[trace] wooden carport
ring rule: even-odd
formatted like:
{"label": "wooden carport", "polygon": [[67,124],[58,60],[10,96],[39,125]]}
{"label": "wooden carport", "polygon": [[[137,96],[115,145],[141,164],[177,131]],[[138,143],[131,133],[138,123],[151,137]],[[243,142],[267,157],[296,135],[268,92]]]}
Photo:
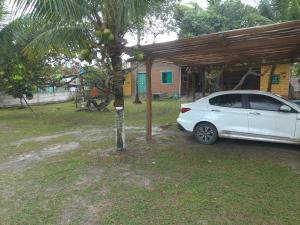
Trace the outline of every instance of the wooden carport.
{"label": "wooden carport", "polygon": [[274,65],[278,63],[292,63],[300,60],[300,20],[264,26],[249,28],[227,31],[167,42],[142,46],[140,48],[144,53],[146,61],[147,83],[147,111],[146,140],[150,143],[152,134],[152,101],[151,78],[151,69],[153,61],[171,62],[183,66],[187,66],[200,68],[204,68],[208,66],[223,66],[221,67],[238,66],[249,67],[257,65]]}

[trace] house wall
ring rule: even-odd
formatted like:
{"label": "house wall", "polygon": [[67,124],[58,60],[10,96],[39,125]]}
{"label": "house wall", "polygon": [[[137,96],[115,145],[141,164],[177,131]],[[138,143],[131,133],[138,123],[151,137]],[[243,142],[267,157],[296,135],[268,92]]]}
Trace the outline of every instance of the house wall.
{"label": "house wall", "polygon": [[[279,75],[280,79],[280,80],[279,84],[272,84],[272,87],[271,92],[275,94],[278,94],[284,97],[288,97],[289,96],[289,92],[290,74],[291,74],[290,69],[290,64],[277,64],[274,73],[274,75]],[[261,69],[261,74],[265,74],[264,73],[267,69],[268,71],[265,75],[261,76],[260,89],[261,90],[263,91],[267,91],[268,87],[269,78],[271,71],[271,66],[262,66]]]}
{"label": "house wall", "polygon": [[[172,95],[175,94],[173,93],[180,94],[180,67],[176,65],[167,63],[153,63],[152,68],[152,78],[151,82],[152,88],[152,93],[169,93],[167,94]],[[166,84],[162,83],[161,72],[165,72],[170,71],[172,71],[173,76],[172,79],[172,83],[170,84]],[[132,76],[132,80],[131,85],[132,89],[132,93],[135,93],[136,85],[135,80],[136,82],[136,73],[137,73],[135,64],[134,66],[133,64]],[[144,64],[143,64],[138,67],[138,72],[142,73],[142,72],[146,73],[146,68]]]}
{"label": "house wall", "polygon": [[132,95],[132,91],[131,89],[132,85],[131,83],[132,79],[130,78],[132,78],[132,74],[131,73],[127,73],[129,74],[126,74],[124,83],[123,88],[123,92],[124,96],[130,96]]}
{"label": "house wall", "polygon": [[[31,105],[36,105],[41,104],[52,103],[68,101],[73,99],[73,93],[71,92],[57,92],[55,93],[39,93],[33,94],[33,99],[31,100],[27,100],[27,102]],[[20,100],[17,98],[13,98],[12,96],[4,95],[0,95],[0,108],[12,107],[16,106],[20,106]],[[23,104],[25,105],[25,103],[23,100]]]}

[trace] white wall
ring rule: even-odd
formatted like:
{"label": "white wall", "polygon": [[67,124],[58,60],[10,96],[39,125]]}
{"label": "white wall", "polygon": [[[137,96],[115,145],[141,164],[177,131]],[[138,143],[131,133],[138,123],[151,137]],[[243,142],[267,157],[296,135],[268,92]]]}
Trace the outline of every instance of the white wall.
{"label": "white wall", "polygon": [[291,79],[291,83],[294,88],[295,91],[300,91],[300,77],[292,76]]}
{"label": "white wall", "polygon": [[295,91],[294,95],[295,93],[295,98],[300,99],[300,77],[296,76],[292,76],[291,79],[291,83],[294,88],[294,93]]}
{"label": "white wall", "polygon": [[[38,93],[33,95],[33,99],[32,100],[28,100],[26,99],[29,104],[32,105],[42,104],[51,103],[68,101],[73,99],[74,93],[75,92],[58,92],[56,93]],[[0,95],[0,108],[18,106],[20,106],[20,100],[17,98],[13,98],[12,96],[4,95]],[[24,100],[23,99],[23,104],[25,104]]]}

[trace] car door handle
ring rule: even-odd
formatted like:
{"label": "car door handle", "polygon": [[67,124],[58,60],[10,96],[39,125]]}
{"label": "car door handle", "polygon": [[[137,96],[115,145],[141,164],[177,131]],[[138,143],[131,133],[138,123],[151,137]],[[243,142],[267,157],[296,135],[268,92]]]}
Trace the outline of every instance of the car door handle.
{"label": "car door handle", "polygon": [[220,112],[222,111],[215,109],[210,110],[213,112]]}
{"label": "car door handle", "polygon": [[255,112],[251,112],[248,114],[255,115],[261,115],[261,113]]}

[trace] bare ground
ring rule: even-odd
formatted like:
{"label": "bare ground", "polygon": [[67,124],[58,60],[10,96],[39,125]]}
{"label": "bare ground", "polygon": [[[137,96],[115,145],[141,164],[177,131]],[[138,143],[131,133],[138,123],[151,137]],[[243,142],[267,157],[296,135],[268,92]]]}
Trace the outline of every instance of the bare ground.
{"label": "bare ground", "polygon": [[51,145],[42,149],[41,151],[37,152],[33,152],[23,155],[21,155],[16,158],[1,164],[0,165],[0,171],[3,170],[21,170],[28,166],[36,161],[41,161],[46,159],[50,157],[63,152],[70,151],[77,149],[80,145],[79,143],[75,142],[71,142],[69,143],[64,143],[53,145]]}

